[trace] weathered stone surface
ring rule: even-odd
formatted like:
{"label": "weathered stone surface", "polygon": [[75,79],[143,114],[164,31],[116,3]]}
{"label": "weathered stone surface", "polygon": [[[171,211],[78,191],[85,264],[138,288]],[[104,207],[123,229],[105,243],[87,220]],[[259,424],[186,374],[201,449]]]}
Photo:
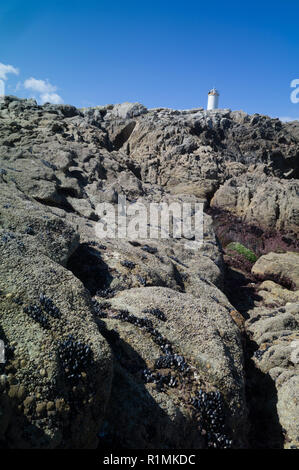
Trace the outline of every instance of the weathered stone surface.
{"label": "weathered stone surface", "polygon": [[[266,229],[298,232],[298,134],[296,125],[280,123],[277,119],[226,110],[207,112],[201,109],[179,111],[160,108],[149,110],[137,102],[78,109],[68,105],[38,105],[35,101],[6,97],[0,105],[0,300],[1,304],[0,335],[14,349],[0,373],[0,435],[1,445],[12,447],[89,447],[113,442],[131,448],[202,448],[211,445],[197,427],[204,417],[196,412],[190,401],[198,386],[207,391],[220,391],[223,395],[225,424],[235,447],[246,447],[248,427],[241,334],[234,322],[243,327],[240,317],[223,292],[227,273],[221,248],[214,231],[212,217],[204,215],[204,245],[191,250],[189,237],[158,239],[99,239],[95,228],[102,220],[96,208],[102,201],[117,205],[119,196],[125,196],[130,203],[143,204],[148,209],[150,203],[203,203],[206,211],[212,198],[212,206]],[[296,353],[289,340],[297,338],[298,322],[295,303],[271,317],[271,299],[278,307],[295,298],[296,292],[264,284],[259,288],[267,297],[249,311],[247,328],[258,348],[266,348],[259,372],[273,377],[280,425],[286,429],[287,437],[278,444],[288,446],[298,440],[291,414],[296,412]],[[174,350],[190,362],[192,376],[184,377],[176,387],[168,386],[161,390],[153,383],[146,383],[141,370],[153,366],[162,349],[144,329],[115,317],[125,308],[138,318],[150,317],[156,330],[173,344]],[[90,346],[94,362],[81,371],[79,384],[69,383],[68,370],[61,370],[59,342],[69,336]],[[61,313],[59,318],[48,314],[40,304],[40,293],[50,297]],[[167,318],[165,323],[142,311],[146,308],[162,309]],[[26,308],[31,305],[39,306],[43,315],[37,322]],[[174,215],[170,225],[178,222]]]}
{"label": "weathered stone surface", "polygon": [[299,303],[286,303],[285,307],[274,310],[262,308],[255,308],[246,323],[247,329],[257,346],[254,356],[255,367],[264,375],[270,377],[273,384],[271,387],[267,381],[268,390],[265,389],[265,393],[268,394],[268,400],[274,400],[272,414],[276,410],[283,434],[284,448],[299,447],[299,430],[298,426],[299,406],[298,386],[299,370],[299,362],[298,358],[299,346]]}
{"label": "weathered stone surface", "polygon": [[265,304],[266,305],[270,306],[274,304],[277,306],[282,306],[289,302],[295,302],[299,301],[299,290],[294,291],[290,291],[289,289],[284,288],[278,284],[272,281],[267,280],[261,283],[258,289],[258,295],[262,297]]}
{"label": "weathered stone surface", "polygon": [[[167,340],[173,347],[175,352],[184,356],[187,363],[191,365],[197,387],[204,383],[206,387],[214,387],[224,394],[230,411],[228,421],[236,447],[244,445],[246,433],[244,395],[244,383],[242,379],[243,360],[241,352],[240,333],[229,314],[231,306],[225,299],[217,300],[217,289],[201,281],[199,299],[187,294],[175,292],[171,289],[160,287],[151,287],[126,290],[109,300],[113,309],[120,310],[128,309],[129,313],[141,318],[145,316],[153,321],[154,326]],[[148,367],[152,367],[159,356],[159,347],[149,344],[149,340],[139,335],[135,337],[131,331],[122,331],[118,328],[119,334],[137,353]],[[146,310],[160,308],[166,317],[166,321],[155,320],[154,315],[142,313]],[[117,416],[116,408],[124,406],[121,402],[110,404]],[[139,417],[136,413],[136,431],[138,428]],[[187,406],[183,399],[181,404]],[[113,424],[117,427],[117,419]],[[149,393],[153,389],[149,386]]]}
{"label": "weathered stone surface", "polygon": [[259,258],[252,268],[252,273],[257,276],[263,279],[269,279],[274,278],[278,282],[282,283],[283,285],[287,284],[291,284],[290,287],[299,288],[299,254],[291,252],[283,253],[273,253],[271,252]]}
{"label": "weathered stone surface", "polygon": [[298,233],[299,219],[299,207],[298,203],[299,187],[298,180],[291,180],[289,181],[253,173],[244,175],[230,179],[217,190],[211,201],[211,207],[226,211],[242,218],[245,223],[254,225],[262,228],[266,230],[276,229],[281,230],[292,230]]}
{"label": "weathered stone surface", "polygon": [[[2,391],[0,401],[1,445],[17,448],[92,447],[97,443],[96,437],[110,393],[112,374],[112,361],[110,348],[98,330],[93,318],[90,296],[73,274],[64,267],[69,256],[78,247],[78,236],[72,228],[41,205],[26,197],[16,188],[11,188],[2,182],[0,198],[1,209],[0,249],[1,255],[0,280],[0,333],[7,348],[7,364],[0,367],[5,375],[13,377],[12,386],[7,382]],[[59,345],[72,334],[75,341],[80,341],[92,348],[93,361],[86,370],[86,379],[79,381],[78,391],[74,392],[72,382],[66,376],[59,359]],[[41,293],[50,298],[59,311],[57,316],[46,312],[40,301]],[[46,326],[33,319],[25,309],[34,305],[41,309],[42,318],[46,319]],[[63,400],[64,408],[53,412],[47,405],[54,400]],[[13,347],[13,354],[8,353]]]}
{"label": "weathered stone surface", "polygon": [[106,118],[112,117],[113,118],[120,118],[124,119],[133,118],[143,114],[147,113],[147,108],[145,108],[142,104],[138,103],[132,103],[127,102],[123,103],[114,105],[112,109],[107,113]]}
{"label": "weathered stone surface", "polygon": [[299,375],[292,375],[286,378],[281,385],[279,379],[277,380],[278,396],[278,401],[277,405],[278,413],[280,417],[280,421],[282,426],[287,432],[286,448],[292,448],[296,446],[298,449],[299,441],[299,431],[298,416],[299,412],[298,408],[299,394]]}

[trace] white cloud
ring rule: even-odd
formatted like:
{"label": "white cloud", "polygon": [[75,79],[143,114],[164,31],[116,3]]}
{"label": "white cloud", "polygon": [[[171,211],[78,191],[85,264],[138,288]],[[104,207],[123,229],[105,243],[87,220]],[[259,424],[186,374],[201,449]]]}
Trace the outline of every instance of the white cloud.
{"label": "white cloud", "polygon": [[284,116],[286,117],[282,117],[278,118],[280,119],[280,121],[284,122],[288,122],[295,121],[295,120],[299,121],[299,118]]}
{"label": "white cloud", "polygon": [[49,102],[55,104],[63,103],[63,99],[56,93],[57,87],[53,85],[47,80],[40,80],[32,77],[24,81],[24,88],[40,93],[40,99],[41,103]]}
{"label": "white cloud", "polygon": [[54,104],[58,104],[63,103],[63,101],[61,97],[57,94],[55,93],[45,93],[40,95],[40,99],[42,104],[46,103],[47,102]]}
{"label": "white cloud", "polygon": [[5,80],[7,79],[7,75],[9,74],[13,74],[17,75],[19,74],[19,70],[11,65],[6,65],[2,63],[0,63],[0,79]]}
{"label": "white cloud", "polygon": [[52,85],[47,81],[36,79],[32,77],[24,81],[24,88],[29,89],[36,91],[40,93],[48,93],[55,92],[58,88]]}

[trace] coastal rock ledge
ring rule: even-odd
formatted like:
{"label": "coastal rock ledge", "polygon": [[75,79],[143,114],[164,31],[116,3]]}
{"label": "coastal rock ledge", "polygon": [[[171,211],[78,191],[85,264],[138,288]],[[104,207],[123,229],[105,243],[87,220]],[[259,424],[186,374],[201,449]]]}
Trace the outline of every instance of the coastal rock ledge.
{"label": "coastal rock ledge", "polygon": [[[34,101],[6,96],[0,106],[0,335],[5,347],[5,362],[0,364],[0,447],[5,448],[112,448],[179,449],[276,447],[299,447],[298,349],[299,337],[298,257],[299,123],[282,123],[277,119],[230,110],[174,110],[163,108],[148,109],[137,102],[78,109],[69,105],[38,104]],[[101,219],[96,206],[104,202],[116,207],[120,196],[125,196],[128,203],[142,203],[147,209],[151,203],[204,203],[203,245],[195,250],[182,238],[134,239],[98,238],[96,228]],[[150,220],[147,227],[155,229],[155,223]],[[226,249],[233,241],[234,251]]]}

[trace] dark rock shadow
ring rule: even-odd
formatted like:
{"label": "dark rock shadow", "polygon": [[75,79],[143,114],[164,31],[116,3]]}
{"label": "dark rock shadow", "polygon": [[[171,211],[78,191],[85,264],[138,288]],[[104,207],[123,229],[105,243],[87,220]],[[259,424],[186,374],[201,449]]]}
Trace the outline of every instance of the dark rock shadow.
{"label": "dark rock shadow", "polygon": [[16,400],[9,398],[7,394],[1,391],[0,406],[1,410],[0,425],[1,430],[0,433],[0,449],[44,449],[53,448],[53,443],[51,437],[44,432],[42,428],[36,426],[34,423],[30,422],[23,412],[18,410],[18,404]]}
{"label": "dark rock shadow", "polygon": [[97,291],[108,288],[111,283],[113,278],[109,271],[109,267],[102,259],[100,251],[93,247],[83,242],[70,257],[67,264],[67,268],[79,279],[81,280],[85,287],[93,297]]}
{"label": "dark rock shadow", "polygon": [[267,375],[257,368],[252,358],[253,353],[258,349],[258,345],[247,337],[246,344],[245,366],[246,372],[246,396],[249,412],[249,417],[250,427],[248,436],[250,448],[260,449],[264,448],[277,449],[283,448],[284,444],[284,433],[279,421],[277,410],[277,392],[275,383],[268,373]]}
{"label": "dark rock shadow", "polygon": [[247,284],[252,283],[252,279],[245,274],[230,268],[229,266],[226,266],[226,272],[225,279],[224,292],[227,296],[230,302],[241,314],[246,321],[249,318],[248,311],[254,307],[256,301],[260,301],[263,299],[257,293],[255,287]]}
{"label": "dark rock shadow", "polygon": [[115,137],[112,142],[113,146],[115,150],[119,150],[127,141],[130,137],[136,125],[136,121],[131,121],[120,130],[120,131]]}
{"label": "dark rock shadow", "polygon": [[[250,448],[269,448],[278,449],[283,448],[284,440],[284,436],[277,412],[277,392],[275,383],[269,375],[264,373],[256,367],[255,363],[252,358],[254,352],[258,350],[258,345],[247,336],[244,331],[242,336],[245,360],[244,368],[246,373],[245,387],[249,427],[248,440]],[[226,287],[226,294],[229,300],[237,309],[242,315],[245,320],[249,318],[248,310],[254,307],[254,302],[261,299],[256,292],[254,287],[246,286],[251,280],[241,273],[227,268]]]}

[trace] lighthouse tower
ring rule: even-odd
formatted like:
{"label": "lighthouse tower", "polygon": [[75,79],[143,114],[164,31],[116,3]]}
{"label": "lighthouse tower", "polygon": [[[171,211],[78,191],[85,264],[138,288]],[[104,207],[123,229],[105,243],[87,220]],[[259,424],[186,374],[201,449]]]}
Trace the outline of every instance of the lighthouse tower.
{"label": "lighthouse tower", "polygon": [[218,104],[219,94],[215,87],[209,91],[208,96],[207,110],[217,109],[218,108]]}

